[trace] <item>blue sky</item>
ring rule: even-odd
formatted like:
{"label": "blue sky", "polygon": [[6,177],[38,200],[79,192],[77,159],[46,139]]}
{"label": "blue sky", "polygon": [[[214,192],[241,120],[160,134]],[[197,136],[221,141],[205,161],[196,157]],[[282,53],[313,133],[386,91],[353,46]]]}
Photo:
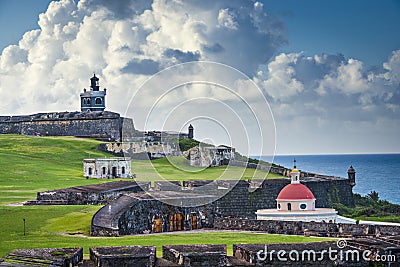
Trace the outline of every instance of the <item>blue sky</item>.
{"label": "blue sky", "polygon": [[[400,22],[400,0],[337,0],[333,1],[327,0],[264,0],[265,10],[284,21],[288,32],[288,44],[279,50],[283,52],[303,51],[309,55],[325,53],[336,54],[341,54],[361,60],[370,66],[380,66],[387,59],[390,52],[400,47],[400,36],[398,26]],[[26,31],[38,28],[38,15],[46,11],[50,0],[0,0],[0,50],[9,45],[16,44]]]}
{"label": "blue sky", "polygon": [[400,36],[398,27],[400,24],[400,1],[396,0],[337,0],[333,1],[327,0],[265,0],[265,9],[269,11],[284,20],[288,30],[289,45],[282,49],[284,52],[303,51],[308,55],[324,53],[336,54],[340,53],[353,58],[361,60],[371,66],[379,65],[386,60],[391,51],[398,49],[400,46]]}
{"label": "blue sky", "polygon": [[[400,152],[400,56],[400,0],[334,0],[264,0],[260,3],[244,0],[167,1],[163,0],[133,1],[81,0],[78,6],[73,0],[63,0],[50,4],[49,0],[0,0],[0,99],[8,99],[0,104],[0,114],[9,115],[62,110],[79,110],[78,96],[83,87],[88,87],[88,78],[94,71],[100,77],[102,85],[108,88],[108,110],[124,113],[128,98],[150,75],[175,64],[195,60],[215,61],[234,67],[246,74],[251,81],[258,85],[270,105],[275,119],[277,148],[278,154],[381,153]],[[197,138],[206,138],[211,130],[196,128]],[[193,89],[186,95],[193,97],[197,91]],[[176,125],[173,130],[181,129],[182,125]]]}

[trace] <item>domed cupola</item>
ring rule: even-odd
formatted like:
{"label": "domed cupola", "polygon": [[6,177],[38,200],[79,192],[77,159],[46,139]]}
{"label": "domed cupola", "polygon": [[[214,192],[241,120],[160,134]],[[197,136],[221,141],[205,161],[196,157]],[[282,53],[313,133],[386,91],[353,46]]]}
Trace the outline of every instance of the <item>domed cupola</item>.
{"label": "domed cupola", "polygon": [[315,198],[311,190],[306,186],[300,183],[300,172],[296,166],[296,160],[294,160],[294,167],[291,172],[291,183],[283,188],[280,192],[277,197],[277,206],[278,210],[289,211],[315,210]]}

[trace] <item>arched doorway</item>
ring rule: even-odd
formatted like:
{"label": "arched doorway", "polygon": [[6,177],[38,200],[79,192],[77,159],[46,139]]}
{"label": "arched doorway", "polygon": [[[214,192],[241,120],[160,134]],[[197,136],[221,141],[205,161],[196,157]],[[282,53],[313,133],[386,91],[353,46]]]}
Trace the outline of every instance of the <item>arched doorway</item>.
{"label": "arched doorway", "polygon": [[170,215],[170,231],[182,231],[183,229],[183,215],[179,213],[174,213],[176,214]]}
{"label": "arched doorway", "polygon": [[158,233],[162,232],[162,227],[163,221],[161,216],[157,216],[154,218],[153,225],[153,231],[154,233]]}
{"label": "arched doorway", "polygon": [[191,224],[192,230],[198,229],[198,216],[196,214],[192,214],[191,220]]}
{"label": "arched doorway", "polygon": [[288,211],[291,211],[291,203],[287,203],[287,207]]}

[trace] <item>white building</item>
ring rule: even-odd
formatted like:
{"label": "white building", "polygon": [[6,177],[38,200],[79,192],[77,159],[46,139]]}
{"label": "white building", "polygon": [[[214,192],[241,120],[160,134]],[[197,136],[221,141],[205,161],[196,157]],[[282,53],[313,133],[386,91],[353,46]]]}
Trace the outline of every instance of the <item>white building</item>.
{"label": "white building", "polygon": [[83,162],[84,176],[88,178],[127,178],[132,177],[131,172],[131,158],[117,157],[113,158],[106,158],[84,159]]}
{"label": "white building", "polygon": [[291,183],[283,188],[278,195],[276,200],[277,202],[277,209],[267,209],[257,210],[256,214],[257,216],[257,220],[269,220],[292,221],[299,221],[308,222],[312,221],[319,222],[337,222],[337,210],[326,208],[315,208],[315,198],[311,190],[306,186],[300,183],[300,172],[295,165],[291,173]]}

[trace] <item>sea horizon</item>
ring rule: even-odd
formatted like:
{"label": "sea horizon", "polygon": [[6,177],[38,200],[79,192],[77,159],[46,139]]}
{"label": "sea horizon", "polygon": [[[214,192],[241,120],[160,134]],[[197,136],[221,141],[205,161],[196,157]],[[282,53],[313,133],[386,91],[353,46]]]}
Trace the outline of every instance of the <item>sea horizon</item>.
{"label": "sea horizon", "polygon": [[[383,155],[390,154],[388,155],[396,154],[400,154],[400,152],[360,152],[356,153],[352,152],[347,153],[345,152],[343,153],[316,153],[292,154],[275,154],[275,156],[312,156],[323,155],[321,156],[328,155]],[[265,155],[259,156],[251,155],[250,158],[269,157],[271,157],[269,155]]]}
{"label": "sea horizon", "polygon": [[[353,189],[353,193],[358,193],[362,195],[366,195],[373,191],[378,192],[380,199],[389,201],[393,203],[400,204],[400,196],[397,189],[400,188],[400,178],[397,174],[397,170],[400,169],[400,153],[375,153],[371,154],[310,154],[300,155],[296,154],[286,155],[276,155],[272,163],[289,168],[293,168],[293,160],[296,159],[296,165],[299,170],[320,174],[347,178],[347,170],[352,165],[356,172],[356,184]],[[268,156],[265,160],[271,159]],[[255,157],[262,159],[264,157]]]}

